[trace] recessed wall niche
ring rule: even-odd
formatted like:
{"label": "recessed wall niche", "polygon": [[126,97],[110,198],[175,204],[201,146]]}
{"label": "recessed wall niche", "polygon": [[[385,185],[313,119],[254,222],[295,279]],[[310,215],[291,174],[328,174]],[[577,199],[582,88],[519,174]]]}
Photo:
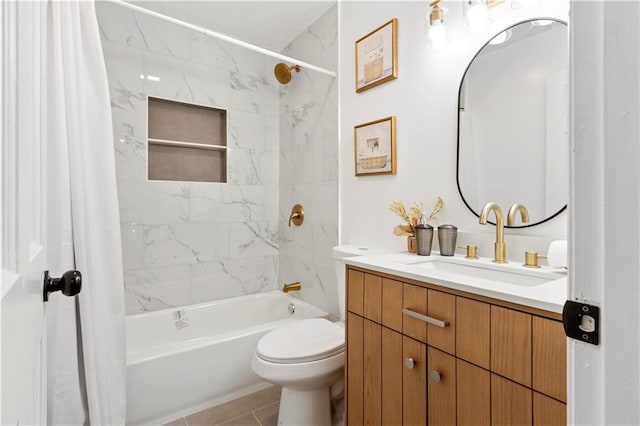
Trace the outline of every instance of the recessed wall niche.
{"label": "recessed wall niche", "polygon": [[148,97],[148,180],[206,182],[227,182],[227,149],[226,136],[227,110],[152,97]]}

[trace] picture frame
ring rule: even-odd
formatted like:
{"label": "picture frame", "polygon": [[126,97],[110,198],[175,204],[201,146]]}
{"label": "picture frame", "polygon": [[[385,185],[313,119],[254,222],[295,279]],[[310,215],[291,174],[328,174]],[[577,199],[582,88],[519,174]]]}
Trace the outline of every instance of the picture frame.
{"label": "picture frame", "polygon": [[356,92],[359,93],[377,86],[397,78],[398,71],[397,48],[397,31],[398,23],[397,18],[394,18],[362,37],[355,42],[355,84]]}
{"label": "picture frame", "polygon": [[354,145],[355,167],[355,176],[396,174],[396,116],[392,116],[361,124],[354,127]]}

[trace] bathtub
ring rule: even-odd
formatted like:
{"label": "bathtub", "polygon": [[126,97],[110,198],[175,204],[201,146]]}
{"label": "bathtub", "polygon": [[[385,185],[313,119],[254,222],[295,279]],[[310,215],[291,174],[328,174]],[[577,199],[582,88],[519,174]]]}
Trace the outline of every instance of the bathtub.
{"label": "bathtub", "polygon": [[279,326],[301,319],[321,317],[328,318],[328,313],[279,291],[272,291],[183,307],[127,316],[126,321],[127,361],[127,424],[156,424],[168,421],[270,386],[255,375],[251,368],[251,360],[258,340],[267,332]]}

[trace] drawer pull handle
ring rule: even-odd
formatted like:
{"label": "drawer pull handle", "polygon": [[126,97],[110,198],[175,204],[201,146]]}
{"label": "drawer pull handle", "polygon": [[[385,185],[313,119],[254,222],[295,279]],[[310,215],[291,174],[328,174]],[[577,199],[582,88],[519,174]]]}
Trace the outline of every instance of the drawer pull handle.
{"label": "drawer pull handle", "polygon": [[416,363],[416,361],[412,358],[411,357],[407,357],[405,360],[405,364],[408,369],[412,369],[415,367]]}
{"label": "drawer pull handle", "polygon": [[430,373],[430,377],[432,381],[436,383],[440,383],[441,379],[441,375],[438,371],[434,370],[433,369]]}
{"label": "drawer pull handle", "polygon": [[406,308],[402,309],[402,313],[413,318],[415,318],[436,326],[443,328],[447,327],[450,323],[447,321],[440,320],[418,313]]}

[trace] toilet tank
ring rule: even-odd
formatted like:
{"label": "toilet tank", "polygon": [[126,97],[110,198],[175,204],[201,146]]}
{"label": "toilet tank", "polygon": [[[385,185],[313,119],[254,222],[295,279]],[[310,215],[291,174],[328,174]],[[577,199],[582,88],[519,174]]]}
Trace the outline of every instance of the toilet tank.
{"label": "toilet tank", "polygon": [[341,245],[333,247],[333,255],[335,263],[338,296],[339,304],[340,320],[345,321],[346,311],[345,305],[346,297],[346,266],[344,259],[350,257],[368,255],[387,253],[387,250],[379,249],[356,245]]}

